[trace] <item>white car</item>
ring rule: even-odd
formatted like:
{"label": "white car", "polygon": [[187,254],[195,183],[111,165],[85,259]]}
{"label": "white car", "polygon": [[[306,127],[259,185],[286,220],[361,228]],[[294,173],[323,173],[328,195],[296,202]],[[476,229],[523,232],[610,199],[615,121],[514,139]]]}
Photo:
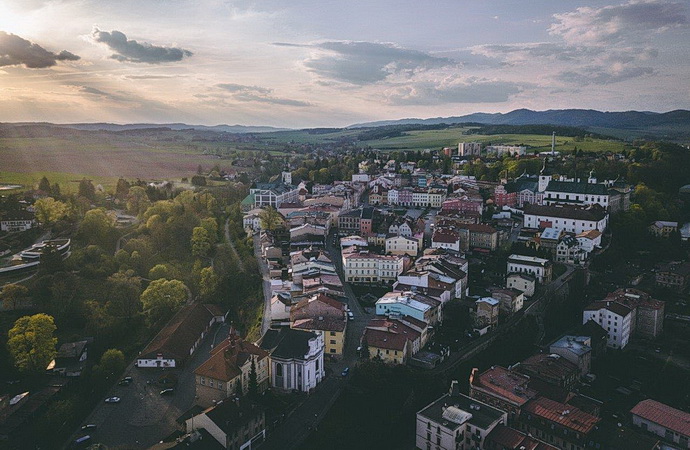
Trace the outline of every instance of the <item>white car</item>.
{"label": "white car", "polygon": [[352,311],[348,311],[347,313],[349,321],[350,320],[354,320],[354,315]]}
{"label": "white car", "polygon": [[114,396],[115,397],[110,397],[105,399],[105,403],[118,403],[121,401],[120,397]]}

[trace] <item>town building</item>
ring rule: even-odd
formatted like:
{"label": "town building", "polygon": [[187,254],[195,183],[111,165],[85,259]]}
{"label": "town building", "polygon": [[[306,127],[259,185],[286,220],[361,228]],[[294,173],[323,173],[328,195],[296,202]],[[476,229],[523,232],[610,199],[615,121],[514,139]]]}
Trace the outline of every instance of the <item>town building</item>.
{"label": "town building", "polygon": [[551,282],[552,278],[552,263],[546,259],[536,257],[513,254],[508,257],[507,264],[507,272],[509,275],[513,273],[518,273],[532,275],[540,284],[547,284]]}
{"label": "town building", "polygon": [[483,449],[488,450],[558,450],[558,447],[553,446],[515,429],[501,424],[499,424],[488,435],[485,440]]}
{"label": "town building", "polygon": [[486,437],[498,426],[507,424],[507,416],[505,412],[467,396],[459,392],[457,381],[453,381],[448,393],[444,395],[418,412],[416,416],[416,436],[415,443],[417,449],[426,450],[432,449],[447,450],[483,449]]}
{"label": "town building", "polygon": [[655,279],[656,285],[677,291],[682,292],[686,290],[690,284],[690,262],[683,263],[674,263],[662,264],[658,266],[655,271]]}
{"label": "town building", "polygon": [[432,235],[431,248],[441,248],[457,252],[461,250],[460,233],[454,229],[443,227],[436,227]]}
{"label": "town building", "polygon": [[398,236],[394,236],[386,238],[385,243],[385,250],[387,254],[417,256],[420,247],[419,240],[402,235]]}
{"label": "town building", "polygon": [[442,321],[442,315],[441,302],[430,297],[415,292],[407,291],[408,292],[393,291],[386,294],[376,302],[376,314],[395,317],[404,316],[409,316],[422,321],[430,325],[435,326]]}
{"label": "town building", "polygon": [[361,340],[362,346],[366,348],[370,359],[378,359],[391,364],[406,364],[409,358],[418,353],[429,339],[429,329],[426,322],[407,316],[386,317],[378,316],[371,319],[365,329]]}
{"label": "town building", "polygon": [[525,294],[520,290],[513,288],[508,288],[504,289],[500,288],[490,288],[491,297],[499,301],[500,305],[500,311],[504,313],[511,314],[520,311],[523,307]]}
{"label": "town building", "polygon": [[241,339],[238,335],[231,331],[229,337],[211,349],[209,358],[194,371],[197,403],[204,407],[209,407],[229,397],[243,396],[249,393],[251,379],[255,375],[257,393],[262,393],[269,385],[269,360],[267,352],[253,344]]}
{"label": "town building", "polygon": [[678,231],[678,222],[664,221],[656,221],[650,225],[648,229],[651,234],[657,237],[666,238],[670,237],[672,233],[673,233]]}
{"label": "town building", "polygon": [[471,311],[471,316],[473,320],[473,324],[476,329],[483,329],[488,327],[493,328],[498,324],[499,314],[499,301],[491,297],[484,297],[476,300],[473,304]]}
{"label": "town building", "polygon": [[551,227],[563,230],[577,235],[589,230],[595,229],[603,233],[606,229],[608,225],[608,214],[605,209],[597,204],[584,207],[560,205],[530,205],[525,205],[524,212],[524,228],[530,228],[539,229]]}
{"label": "town building", "polygon": [[196,303],[184,307],[174,315],[168,323],[141,352],[137,358],[136,365],[140,368],[173,368],[183,366],[189,359],[207,335],[215,323],[225,322],[225,314],[217,305]]}
{"label": "town building", "polygon": [[49,365],[47,369],[59,374],[67,376],[80,376],[88,356],[89,340],[80,340],[80,341],[64,343],[60,346],[54,359]]}
{"label": "town building", "polygon": [[577,365],[557,354],[536,353],[512,367],[513,369],[533,379],[538,379],[551,385],[560,387],[569,391],[574,389],[580,377],[580,371]]}
{"label": "town building", "polygon": [[500,158],[505,155],[512,156],[524,156],[526,153],[526,147],[522,146],[493,145],[485,148],[487,155],[494,155]]}
{"label": "town building", "polygon": [[477,369],[473,369],[470,378],[469,394],[472,398],[488,404],[500,410],[508,412],[508,424],[513,423],[520,415],[522,410],[528,401],[534,398],[538,395],[537,391],[529,387],[530,378],[524,375],[499,366],[494,366],[479,374]]}
{"label": "town building", "polygon": [[265,183],[255,183],[250,189],[249,196],[254,197],[254,208],[261,208],[269,206],[278,209],[281,204],[288,203],[296,203],[299,199],[299,188],[291,184],[291,175],[288,169],[282,173],[280,181]]}
{"label": "town building", "polygon": [[[227,400],[205,410],[201,413],[186,419],[185,424],[186,432],[191,434],[202,430],[208,433],[222,448],[230,450],[255,450],[264,442],[266,435],[265,410],[262,406],[253,403],[248,400],[241,400],[237,401]],[[204,444],[204,448],[214,448],[210,442]]]}
{"label": "town building", "polygon": [[550,345],[549,350],[551,354],[559,355],[579,367],[580,375],[583,376],[591,372],[592,362],[592,354],[591,337],[585,336],[565,335]]}
{"label": "town building", "polygon": [[528,298],[532,297],[534,295],[536,284],[536,278],[530,275],[525,273],[514,272],[508,274],[506,278],[506,288],[510,289],[514,289],[523,292],[524,296]]}
{"label": "town building", "polygon": [[613,301],[597,301],[587,306],[583,313],[583,323],[587,323],[590,319],[597,323],[607,331],[607,346],[616,349],[623,349],[628,343],[633,330],[633,310],[629,307]]}
{"label": "town building", "polygon": [[345,304],[326,295],[322,294],[318,294],[302,300],[293,306],[290,313],[290,318],[291,328],[296,329],[315,332],[321,335],[324,342],[326,354],[333,355],[342,355],[345,339],[347,321]]}
{"label": "town building", "polygon": [[32,228],[35,223],[35,217],[33,213],[25,210],[17,210],[15,211],[9,211],[2,215],[0,222],[0,231],[7,232],[18,232],[25,231]]}
{"label": "town building", "polygon": [[325,376],[324,359],[324,337],[317,333],[287,328],[281,328],[280,330],[270,329],[263,335],[258,344],[263,349],[270,353],[270,374],[271,386],[279,391],[288,392],[296,391],[301,392],[309,392],[315,388],[317,384],[321,382]]}
{"label": "town building", "polygon": [[596,436],[597,425],[601,419],[574,406],[558,402],[545,397],[539,397],[527,402],[519,419],[517,428],[522,431],[562,449],[583,450],[587,448],[599,446],[601,449],[601,443],[597,441]]}
{"label": "town building", "polygon": [[357,283],[393,283],[404,268],[404,261],[403,257],[392,255],[380,255],[364,250],[359,250],[355,246],[342,252],[343,268],[346,282]]}
{"label": "town building", "polygon": [[462,142],[458,144],[458,155],[461,156],[477,156],[477,157],[481,155],[481,144],[477,142]]}
{"label": "town building", "polygon": [[690,448],[690,413],[676,409],[657,401],[651,399],[647,399],[640,402],[630,411],[632,416],[632,421],[635,426],[640,427],[643,431],[657,435],[667,442],[682,449],[686,449]]}

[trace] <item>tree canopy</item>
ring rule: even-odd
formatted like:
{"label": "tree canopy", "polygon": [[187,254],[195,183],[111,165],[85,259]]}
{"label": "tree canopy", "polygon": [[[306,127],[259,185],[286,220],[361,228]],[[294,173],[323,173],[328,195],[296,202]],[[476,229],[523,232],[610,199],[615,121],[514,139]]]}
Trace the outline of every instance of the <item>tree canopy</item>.
{"label": "tree canopy", "polygon": [[168,319],[184,304],[187,299],[188,295],[186,286],[180,280],[170,280],[160,279],[151,282],[141,295],[141,300],[144,313],[147,317],[149,324],[155,324]]}
{"label": "tree canopy", "polygon": [[54,317],[41,313],[31,316],[24,316],[18,319],[8,333],[8,348],[15,362],[16,367],[22,372],[29,373],[38,373],[43,372],[56,355],[56,349],[57,339],[53,335],[57,328],[54,323]]}

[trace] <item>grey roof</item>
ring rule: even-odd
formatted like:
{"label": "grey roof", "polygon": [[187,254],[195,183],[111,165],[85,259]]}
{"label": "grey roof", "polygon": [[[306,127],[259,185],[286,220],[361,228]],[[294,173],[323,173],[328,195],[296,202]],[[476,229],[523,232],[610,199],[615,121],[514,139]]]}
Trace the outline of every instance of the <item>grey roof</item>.
{"label": "grey roof", "polygon": [[[472,425],[482,429],[486,429],[493,423],[498,420],[503,416],[504,412],[469,397],[463,394],[458,393],[453,395],[449,394],[444,395],[434,402],[423,409],[418,414],[431,420],[437,423],[447,423],[446,427],[452,430],[459,428],[461,424],[448,419],[448,414],[444,414],[448,407],[454,407],[472,415],[468,422]],[[473,408],[469,407],[474,404]],[[479,409],[475,408],[479,405]]]}
{"label": "grey roof", "polygon": [[314,332],[309,332],[287,328],[278,329],[269,329],[260,340],[259,345],[262,349],[269,351],[271,357],[275,357],[283,359],[303,359],[309,352],[309,340],[318,337]]}
{"label": "grey roof", "polygon": [[524,214],[561,218],[590,221],[595,221],[597,222],[604,219],[607,214],[604,208],[598,205],[591,205],[585,208],[570,206],[558,206],[554,205],[550,206],[544,205],[539,205],[527,204],[524,209]]}
{"label": "grey roof", "polygon": [[575,354],[579,355],[583,355],[592,351],[591,347],[583,343],[590,337],[586,336],[578,336],[566,335],[561,338],[557,341],[551,344],[550,349],[559,348],[564,348]]}
{"label": "grey roof", "polygon": [[261,406],[246,400],[236,403],[229,398],[206,411],[206,416],[218,426],[223,431],[227,434],[231,434],[242,427],[247,423],[264,414],[265,409]]}
{"label": "grey roof", "polygon": [[549,191],[565,193],[587,194],[594,195],[609,195],[609,188],[602,184],[586,183],[555,181],[550,181],[545,191]]}
{"label": "grey roof", "polygon": [[538,179],[530,177],[520,177],[511,182],[507,183],[505,186],[506,192],[520,192],[524,190],[529,190],[533,192],[536,192],[538,188]]}

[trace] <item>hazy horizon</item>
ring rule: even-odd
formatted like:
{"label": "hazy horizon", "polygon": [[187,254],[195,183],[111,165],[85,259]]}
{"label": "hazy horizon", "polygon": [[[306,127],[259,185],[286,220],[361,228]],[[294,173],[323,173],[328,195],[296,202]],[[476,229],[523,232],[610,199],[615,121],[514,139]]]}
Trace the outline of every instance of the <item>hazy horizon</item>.
{"label": "hazy horizon", "polygon": [[513,0],[459,2],[444,0],[422,7],[416,2],[391,0],[340,2],[299,1],[286,5],[274,0],[175,0],[140,3],[130,0],[113,3],[96,0],[7,0],[0,5],[0,122],[153,124],[180,123],[211,126],[220,124],[290,128],[339,127],[370,121],[457,116],[480,112],[506,113],[516,109],[592,109],[602,111],[668,111],[690,108],[690,87],[677,81],[690,79],[690,5],[687,1],[653,0],[555,2],[543,0],[524,3]]}

